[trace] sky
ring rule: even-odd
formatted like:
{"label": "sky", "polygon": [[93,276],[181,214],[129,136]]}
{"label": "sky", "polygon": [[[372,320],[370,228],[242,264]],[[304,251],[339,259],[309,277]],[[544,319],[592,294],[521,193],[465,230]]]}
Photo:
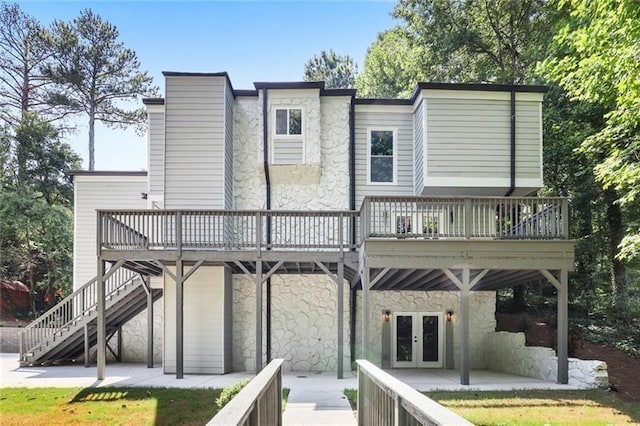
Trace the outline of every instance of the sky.
{"label": "sky", "polygon": [[[82,9],[89,8],[118,28],[121,42],[136,52],[141,62],[141,69],[149,72],[160,91],[164,93],[163,71],[202,72],[228,72],[234,89],[253,89],[253,81],[302,81],[305,62],[322,50],[332,49],[339,54],[351,55],[361,71],[367,49],[375,40],[378,33],[396,24],[390,14],[395,3],[390,1],[189,1],[18,1],[21,8],[46,26],[55,20],[71,21]],[[147,170],[146,135],[136,135],[133,129],[123,130],[111,130],[98,123],[96,127],[96,170]],[[75,134],[64,135],[64,139],[83,157],[84,168],[88,168],[88,137],[87,118],[83,116],[77,119],[78,130]]]}

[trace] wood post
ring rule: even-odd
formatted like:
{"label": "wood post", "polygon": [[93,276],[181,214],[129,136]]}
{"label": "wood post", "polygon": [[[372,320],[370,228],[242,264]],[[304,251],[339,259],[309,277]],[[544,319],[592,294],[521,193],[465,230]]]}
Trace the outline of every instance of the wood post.
{"label": "wood post", "polygon": [[179,258],[176,262],[175,284],[176,283],[176,379],[182,379],[184,374],[184,318],[183,314],[184,304],[184,292],[183,269],[183,260]]}
{"label": "wood post", "polygon": [[106,302],[105,295],[105,283],[104,279],[105,263],[99,256],[97,266],[97,349],[97,379],[102,381],[105,377],[106,363],[106,329],[105,306]]}
{"label": "wood post", "polygon": [[363,269],[361,283],[362,281],[362,330],[361,359],[370,360],[369,353],[369,293],[370,269],[366,265]]}
{"label": "wood post", "polygon": [[256,296],[256,329],[255,327],[256,343],[255,350],[256,356],[255,360],[256,364],[256,374],[262,370],[262,325],[263,321],[262,294],[262,260],[257,260],[256,263],[255,284]]}
{"label": "wood post", "polygon": [[84,328],[84,365],[87,369],[90,365],[90,350],[89,329],[89,325],[85,323]]}
{"label": "wood post", "polygon": [[560,270],[560,285],[557,290],[557,346],[558,374],[557,381],[561,384],[568,384],[568,270]]}
{"label": "wood post", "polygon": [[344,376],[343,370],[344,352],[343,343],[344,345],[344,269],[344,262],[338,262],[337,291],[337,369],[337,378],[341,380]]}
{"label": "wood post", "polygon": [[460,353],[460,383],[463,385],[469,385],[470,357],[469,314],[470,272],[468,268],[462,269],[462,286],[460,289],[460,328],[461,336],[460,340],[461,344]]}
{"label": "wood post", "polygon": [[144,280],[144,284],[147,289],[147,368],[154,368],[154,317],[153,294],[150,284],[150,277],[147,276]]}

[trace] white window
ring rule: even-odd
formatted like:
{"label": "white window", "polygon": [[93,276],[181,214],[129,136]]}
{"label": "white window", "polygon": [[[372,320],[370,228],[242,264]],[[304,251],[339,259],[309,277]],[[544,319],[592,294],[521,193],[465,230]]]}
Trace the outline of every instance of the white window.
{"label": "white window", "polygon": [[289,164],[304,164],[304,145],[303,122],[303,108],[275,108],[274,112],[273,139],[273,145],[271,151],[271,158],[272,164],[286,165]]}
{"label": "white window", "polygon": [[370,129],[368,132],[368,183],[381,184],[395,184],[397,175],[396,146],[396,129]]}
{"label": "white window", "polygon": [[292,108],[288,109],[276,109],[276,114],[275,127],[276,135],[302,135],[302,109],[296,108]]}

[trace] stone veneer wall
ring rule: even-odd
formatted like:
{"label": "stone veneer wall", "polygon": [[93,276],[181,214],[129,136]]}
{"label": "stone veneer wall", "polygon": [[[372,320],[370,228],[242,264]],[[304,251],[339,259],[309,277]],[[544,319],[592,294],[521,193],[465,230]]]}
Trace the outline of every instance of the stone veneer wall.
{"label": "stone veneer wall", "polygon": [[[274,275],[272,279],[272,358],[283,358],[285,371],[337,371],[337,285],[329,278],[322,275]],[[233,310],[234,314],[233,331],[233,370],[238,371],[253,371],[255,367],[255,286],[252,280],[245,276],[235,276],[233,290]],[[348,311],[349,289],[345,284],[343,296],[345,309],[344,314],[343,344],[345,369],[349,369],[350,360]],[[263,360],[266,352],[266,331],[263,327]]]}
{"label": "stone veneer wall", "polygon": [[[276,106],[302,106],[304,111],[305,153],[305,165],[270,165],[271,181],[272,209],[317,210],[347,210],[349,205],[349,177],[348,166],[350,97],[319,97],[315,91],[269,90],[270,121]],[[272,358],[285,358],[284,370],[305,371],[335,371],[337,350],[336,285],[329,277],[322,275],[273,275],[272,280]],[[265,181],[263,163],[262,118],[262,98],[239,98],[235,102],[234,129],[234,209],[265,209]],[[238,371],[255,369],[255,285],[252,279],[243,275],[234,275],[233,283],[233,369]],[[344,368],[349,369],[349,360],[348,285],[345,281],[344,306]],[[266,359],[266,313],[263,317],[263,359]]]}
{"label": "stone veneer wall", "polygon": [[[122,362],[142,363],[146,363],[147,359],[147,309],[145,309],[131,320],[123,325],[122,332],[123,335],[122,340],[123,347],[122,358]],[[162,363],[163,330],[164,306],[163,299],[161,298],[154,302],[154,346],[154,363]]]}
{"label": "stone veneer wall", "polygon": [[[495,371],[542,379],[553,382],[557,380],[557,358],[554,350],[543,347],[525,347],[525,333],[495,332],[490,335],[488,340],[487,351],[488,368]],[[569,357],[569,384],[583,388],[592,388],[606,386],[608,382],[607,366],[605,362],[592,360],[581,360]]]}
{"label": "stone veneer wall", "polygon": [[[450,310],[454,311],[454,321],[456,320],[459,309],[459,301],[458,292],[436,291],[370,291],[370,315],[371,361],[379,365],[381,364],[382,341],[382,312],[386,310],[393,312],[444,312]],[[495,314],[495,292],[490,291],[472,292],[470,299],[470,354],[471,368],[477,369],[486,368],[487,362],[485,357],[488,343],[488,338],[494,333],[496,325]],[[362,293],[358,291],[357,298],[356,335],[356,353],[358,356],[361,350],[362,322]],[[455,322],[453,331],[455,368],[459,368],[460,324]],[[445,349],[447,345],[445,341]]]}

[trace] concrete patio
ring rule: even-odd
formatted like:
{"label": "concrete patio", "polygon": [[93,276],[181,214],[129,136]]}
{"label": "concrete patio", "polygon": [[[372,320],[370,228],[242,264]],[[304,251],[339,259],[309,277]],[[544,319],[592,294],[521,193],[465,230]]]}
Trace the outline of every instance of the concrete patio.
{"label": "concrete patio", "polygon": [[[165,375],[160,365],[151,369],[142,364],[114,363],[107,366],[106,380],[96,381],[96,367],[85,368],[81,365],[70,365],[27,367],[18,367],[18,354],[2,353],[0,357],[0,387],[91,387],[124,386],[192,388],[222,388],[246,377],[251,377],[252,373],[238,372],[222,375],[195,375],[187,374],[182,380],[177,380],[174,375]],[[573,384],[562,385],[537,379],[484,370],[472,370],[470,377],[471,384],[467,386],[460,385],[458,370],[427,369],[396,369],[387,371],[404,382],[421,391],[446,390],[503,390],[526,389],[581,389]],[[294,390],[300,388],[309,388],[341,391],[348,388],[357,388],[355,372],[347,371],[343,380],[337,380],[333,372],[320,373],[308,372],[286,372],[283,379],[284,386]]]}

